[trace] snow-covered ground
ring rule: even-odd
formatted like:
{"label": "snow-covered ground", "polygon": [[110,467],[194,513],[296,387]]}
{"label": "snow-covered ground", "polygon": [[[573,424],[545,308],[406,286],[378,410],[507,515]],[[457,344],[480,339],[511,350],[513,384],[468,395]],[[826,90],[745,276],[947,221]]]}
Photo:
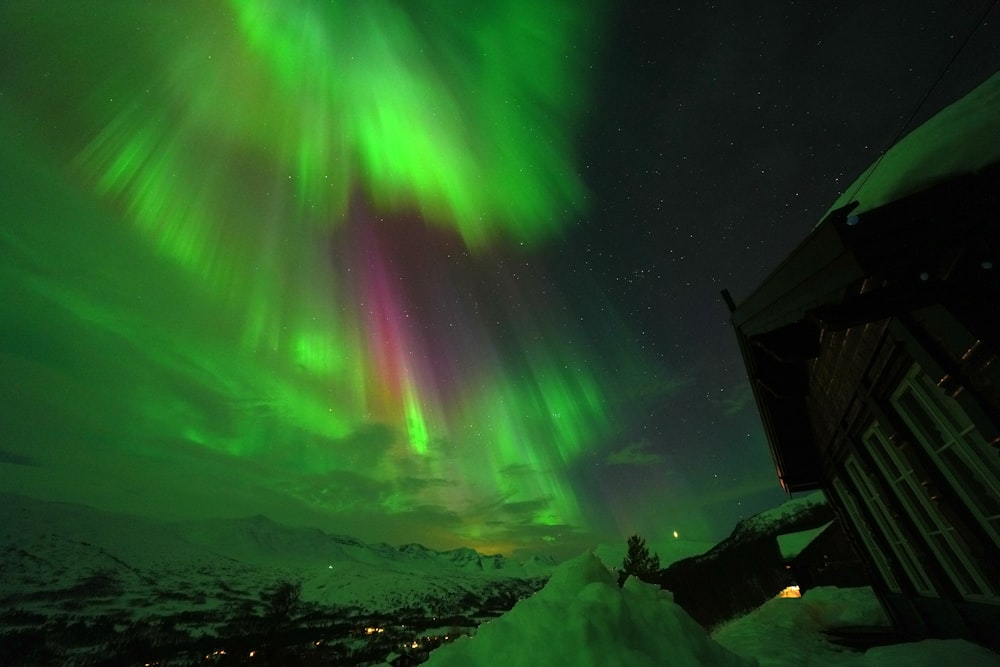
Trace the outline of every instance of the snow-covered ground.
{"label": "snow-covered ground", "polygon": [[1000,665],[1000,655],[964,640],[929,640],[872,648],[863,653],[846,650],[830,642],[824,634],[825,630],[847,627],[874,627],[888,624],[888,620],[871,589],[867,587],[842,589],[827,587],[808,590],[802,598],[776,598],[769,601],[756,611],[722,626],[711,635],[713,639],[738,654],[756,658],[762,667],[903,667],[961,665],[965,667],[983,667]]}
{"label": "snow-covered ground", "polygon": [[[126,628],[142,619],[167,618],[189,637],[222,636],[239,605],[260,604],[260,594],[279,580],[301,581],[303,602],[314,620],[322,610],[351,610],[357,624],[374,615],[398,621],[397,609],[431,623],[405,642],[424,636],[454,634],[454,619],[440,632],[432,630],[433,615],[449,608],[471,619],[493,600],[514,600],[532,593],[528,578],[544,570],[553,573],[543,590],[518,602],[511,611],[480,626],[472,638],[465,637],[432,651],[429,665],[527,665],[660,666],[863,667],[929,665],[1000,666],[1000,656],[962,640],[937,640],[877,648],[862,654],[835,645],[823,631],[848,626],[884,627],[888,622],[870,589],[815,588],[800,599],[772,599],[754,612],[707,633],[665,591],[631,578],[619,589],[616,572],[625,547],[604,546],[552,569],[541,563],[518,563],[464,549],[440,553],[418,545],[365,544],[351,538],[277,524],[264,518],[163,524],[78,506],[0,494],[0,598],[11,630],[34,619],[110,619]],[[792,501],[740,524],[742,532],[772,529],[824,499],[816,494]],[[664,555],[664,564],[707,546],[677,541]],[[346,639],[345,650],[364,650],[372,640]],[[400,637],[380,643],[390,648],[408,634],[386,626]]]}
{"label": "snow-covered ground", "polygon": [[630,577],[623,589],[595,555],[586,554],[560,566],[544,589],[532,597],[522,601],[505,615],[480,627],[475,637],[464,637],[433,652],[428,663],[431,667],[507,667],[551,665],[645,667],[668,665],[672,667],[760,666],[765,667],[913,667],[955,665],[966,667],[1000,667],[1000,655],[963,640],[931,640],[873,648],[863,653],[839,647],[827,639],[822,631],[847,626],[879,626],[888,623],[878,602],[869,588],[818,588],[799,598],[775,598],[754,612],[720,627],[710,636],[673,602],[669,593]]}
{"label": "snow-covered ground", "polygon": [[[314,646],[308,657],[320,664],[337,664],[338,659],[377,660],[392,648],[412,645],[424,636],[470,631],[484,618],[496,616],[541,587],[554,565],[539,558],[520,562],[463,549],[440,552],[418,545],[367,544],[350,537],[279,524],[263,517],[171,523],[97,510],[83,505],[49,502],[0,493],[0,665],[39,664],[88,664],[95,659],[120,659],[123,664],[178,660],[184,665],[196,650],[242,651],[245,659],[267,639],[265,629],[276,622],[266,600],[283,582],[293,585],[302,595],[287,612],[281,643],[301,658],[303,644]],[[433,631],[438,623],[445,624],[446,632]]]}

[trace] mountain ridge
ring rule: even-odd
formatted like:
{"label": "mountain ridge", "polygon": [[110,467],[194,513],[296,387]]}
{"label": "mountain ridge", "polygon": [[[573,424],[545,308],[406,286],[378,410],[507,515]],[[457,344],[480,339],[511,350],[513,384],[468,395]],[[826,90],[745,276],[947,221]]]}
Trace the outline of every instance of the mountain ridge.
{"label": "mountain ridge", "polygon": [[[231,596],[218,594],[219,589],[243,591],[248,599],[257,600],[257,593],[278,581],[298,581],[305,601],[328,606],[347,606],[381,613],[418,605],[443,613],[460,613],[507,588],[522,592],[534,588],[547,577],[554,565],[535,558],[522,563],[499,555],[484,555],[468,547],[441,551],[417,544],[394,546],[383,543],[367,544],[353,537],[327,533],[317,528],[285,526],[262,515],[233,519],[158,521],[124,513],[109,512],[74,503],[48,501],[10,494],[0,494],[0,576],[0,605],[56,612],[81,594],[81,586],[97,577],[116,581],[128,603],[102,596],[75,606],[100,610],[159,613],[179,605],[158,607],[157,599],[189,599],[172,589],[189,591],[201,584],[206,606],[225,606]],[[152,586],[150,590],[135,590],[143,585]]]}
{"label": "mountain ridge", "polygon": [[[280,556],[283,561],[324,563],[330,560],[355,560],[368,563],[373,559],[421,553],[421,559],[464,566],[478,559],[480,564],[489,563],[488,569],[516,568],[523,562],[539,563],[546,560],[542,557],[513,559],[500,554],[484,554],[468,546],[442,550],[415,543],[395,546],[384,542],[368,543],[349,535],[327,532],[317,527],[293,526],[275,521],[262,513],[244,517],[174,520],[155,520],[132,513],[110,511],[75,502],[45,500],[23,495],[0,492],[0,535],[37,533],[42,525],[51,532],[76,537],[83,541],[108,542],[117,550],[132,550],[122,544],[122,535],[114,533],[108,526],[113,522],[119,529],[129,532],[143,530],[183,543],[199,551],[203,550],[245,562],[269,562]],[[82,517],[90,519],[83,526]],[[93,521],[99,517],[104,521]]]}

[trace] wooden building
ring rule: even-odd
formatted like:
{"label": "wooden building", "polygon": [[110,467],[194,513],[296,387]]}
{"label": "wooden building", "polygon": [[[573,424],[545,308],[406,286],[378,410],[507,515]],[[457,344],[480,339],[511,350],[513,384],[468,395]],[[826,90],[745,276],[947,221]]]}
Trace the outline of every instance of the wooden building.
{"label": "wooden building", "polygon": [[[826,586],[847,587],[867,586],[871,583],[866,570],[844,529],[841,521],[832,521],[818,528],[789,535],[778,535],[777,540],[783,562],[799,592],[803,594],[813,588]],[[809,540],[802,544],[803,539]]]}
{"label": "wooden building", "polygon": [[908,637],[963,637],[1000,651],[1000,359],[1000,162],[990,167],[959,176],[858,215],[854,204],[832,212],[739,306],[725,293],[780,482],[788,492],[823,489],[867,567],[875,588],[898,630]]}

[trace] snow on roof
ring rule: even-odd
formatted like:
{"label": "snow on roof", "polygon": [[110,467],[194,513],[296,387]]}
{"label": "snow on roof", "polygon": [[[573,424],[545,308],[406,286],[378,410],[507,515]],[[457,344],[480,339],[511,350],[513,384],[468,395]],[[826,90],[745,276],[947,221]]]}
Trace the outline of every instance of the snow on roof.
{"label": "snow on roof", "polygon": [[967,95],[948,106],[902,139],[887,151],[883,158],[872,165],[839,197],[830,210],[836,209],[856,199],[860,204],[854,213],[859,214],[926,188],[960,174],[974,172],[1000,160],[1000,85],[999,71]]}
{"label": "snow on roof", "polygon": [[826,499],[822,491],[815,491],[798,498],[791,499],[774,508],[759,513],[740,522],[740,526],[743,531],[762,533],[768,533],[770,529],[778,526],[812,506],[827,503]]}
{"label": "snow on roof", "polygon": [[832,524],[832,521],[822,526],[815,528],[797,532],[778,535],[777,540],[782,559],[788,560],[797,557],[799,553]]}

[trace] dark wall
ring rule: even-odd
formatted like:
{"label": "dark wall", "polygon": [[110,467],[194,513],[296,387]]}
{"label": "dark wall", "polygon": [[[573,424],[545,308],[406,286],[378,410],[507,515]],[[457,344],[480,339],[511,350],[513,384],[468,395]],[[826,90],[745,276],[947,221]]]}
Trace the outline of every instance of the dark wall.
{"label": "dark wall", "polygon": [[810,589],[823,586],[850,587],[868,586],[872,583],[866,571],[864,563],[855,551],[841,523],[837,519],[791,561],[790,574],[803,593]]}
{"label": "dark wall", "polygon": [[[656,583],[673,593],[675,602],[705,628],[711,628],[754,609],[771,599],[787,586],[797,582],[781,557],[776,535],[816,528],[835,519],[833,510],[825,504],[811,506],[798,514],[762,527],[751,520],[741,522],[730,537],[705,554],[676,562],[659,574]],[[845,544],[846,549],[851,550],[850,544]]]}
{"label": "dark wall", "polygon": [[707,630],[758,607],[792,582],[790,575],[784,568],[776,542],[772,539],[755,541],[737,546],[709,557],[680,561],[661,573],[659,584],[673,593],[675,602]]}

